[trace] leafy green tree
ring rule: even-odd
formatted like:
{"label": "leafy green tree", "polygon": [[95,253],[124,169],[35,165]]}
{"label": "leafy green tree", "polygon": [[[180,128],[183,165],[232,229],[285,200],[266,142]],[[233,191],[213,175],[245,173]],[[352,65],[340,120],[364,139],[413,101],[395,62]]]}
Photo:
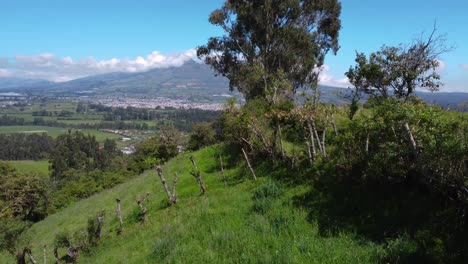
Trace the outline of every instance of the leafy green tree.
{"label": "leafy green tree", "polygon": [[326,53],[331,49],[335,54],[339,48],[338,40],[341,23],[339,18],[341,11],[341,4],[336,0],[321,0],[317,1],[305,0],[229,0],[219,9],[212,12],[209,18],[210,23],[224,29],[225,35],[221,37],[211,37],[207,44],[198,48],[197,55],[214,68],[217,73],[229,79],[231,89],[238,89],[248,100],[258,97],[265,99],[274,104],[278,98],[291,98],[296,89],[310,83],[316,83],[318,74],[314,69],[322,66]]}
{"label": "leafy green tree", "polygon": [[215,143],[215,132],[210,123],[199,123],[192,126],[192,132],[190,136],[188,144],[188,148],[192,150],[197,150],[203,147],[211,145]]}
{"label": "leafy green tree", "polygon": [[364,53],[356,53],[356,65],[351,67],[345,74],[348,78],[350,82],[355,88],[355,94],[364,93],[383,96],[385,98],[392,96],[405,99],[414,94],[416,88],[424,88],[430,91],[437,91],[442,84],[440,81],[440,75],[437,71],[440,55],[451,50],[446,44],[445,36],[435,35],[436,29],[434,29],[427,39],[422,37],[415,40],[409,45],[401,45],[392,47],[384,46],[378,51],[370,54],[368,59]]}
{"label": "leafy green tree", "polygon": [[14,173],[16,174],[9,174],[2,184],[2,193],[0,196],[2,202],[0,214],[1,217],[8,217],[17,218],[22,220],[35,222],[43,219],[47,215],[48,199],[48,193],[45,181],[38,176],[34,175],[30,175],[28,176]]}

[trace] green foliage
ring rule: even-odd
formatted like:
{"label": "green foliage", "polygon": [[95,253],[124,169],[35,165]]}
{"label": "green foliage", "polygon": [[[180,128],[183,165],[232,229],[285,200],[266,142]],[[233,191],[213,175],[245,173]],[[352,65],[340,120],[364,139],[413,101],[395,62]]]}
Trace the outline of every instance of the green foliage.
{"label": "green foliage", "polygon": [[203,147],[205,147],[211,145],[215,143],[215,133],[210,123],[199,123],[194,125],[193,125],[188,144],[188,148],[191,150],[197,150]]}
{"label": "green foliage", "polygon": [[173,141],[167,141],[165,144],[160,138],[154,137],[150,139],[145,141],[144,141],[137,145],[135,155],[134,153],[132,162],[130,166],[133,171],[140,173],[148,169],[154,168],[157,165],[165,162],[178,154],[177,144]]}
{"label": "green foliage", "polygon": [[38,221],[42,219],[47,215],[48,201],[48,193],[45,181],[41,177],[34,175],[29,176],[14,174],[2,175],[2,182],[0,188],[3,190],[0,196],[2,203],[0,209],[0,218],[16,218],[25,221]]}
{"label": "green foliage", "polygon": [[18,221],[14,219],[1,217],[0,220],[0,251],[5,251],[12,255],[14,255],[19,248],[21,242],[19,238],[22,233],[31,225],[29,223],[22,221]]}
{"label": "green foliage", "polygon": [[104,216],[104,212],[105,211],[101,212],[96,216],[88,218],[87,229],[87,234],[88,244],[91,246],[97,246],[100,241],[101,237],[102,229],[102,222],[100,225],[99,221],[103,222]]}
{"label": "green foliage", "polygon": [[274,199],[279,198],[283,191],[274,181],[268,180],[263,184],[255,189],[253,192],[253,199]]}
{"label": "green foliage", "polygon": [[70,175],[67,181],[61,185],[59,189],[53,192],[51,201],[53,210],[62,208],[72,203],[88,197],[103,190],[111,188],[116,185],[124,182],[133,176],[133,173],[118,170],[114,171],[99,171],[99,170],[87,173],[74,170],[68,170],[65,175]]}
{"label": "green foliage", "polygon": [[209,18],[209,22],[225,30],[225,35],[221,37],[212,37],[206,45],[198,48],[197,55],[210,65],[220,74],[228,78],[231,89],[237,88],[249,100],[260,97],[274,103],[277,98],[291,98],[296,89],[307,83],[316,81],[317,74],[312,74],[314,67],[320,67],[323,63],[325,55],[330,49],[336,53],[339,47],[338,38],[341,22],[339,18],[341,10],[341,4],[337,1],[279,1],[250,1],[228,1],[219,9],[212,12]]}
{"label": "green foliage", "polygon": [[409,45],[401,45],[394,47],[383,46],[379,51],[370,54],[368,59],[364,53],[356,53],[356,65],[348,70],[345,74],[356,89],[357,91],[387,97],[394,95],[399,98],[406,98],[414,94],[416,88],[424,88],[431,91],[437,91],[441,85],[439,73],[436,70],[439,65],[438,57],[443,53],[450,50],[445,44],[446,39],[442,36],[435,36],[436,30],[435,27],[431,34],[425,39],[418,39]]}
{"label": "green foliage", "polygon": [[[369,102],[370,110],[354,119],[340,134],[335,140],[336,147],[330,155],[330,164],[338,169],[316,178],[313,185],[315,189],[310,199],[315,201],[312,217],[318,219],[323,234],[334,234],[342,229],[355,231],[359,234],[376,241],[395,239],[408,233],[408,237],[397,244],[389,244],[389,251],[399,255],[393,255],[390,260],[398,258],[411,262],[423,260],[427,262],[444,262],[459,263],[468,253],[465,249],[468,242],[465,238],[468,230],[463,224],[466,218],[463,213],[468,207],[468,194],[464,191],[467,187],[466,169],[464,160],[468,155],[467,136],[468,124],[464,118],[452,119],[439,107],[431,107],[410,98],[408,103],[403,104],[397,99],[375,98]],[[410,139],[410,134],[414,139],[414,146]],[[409,129],[404,128],[406,123]]]}
{"label": "green foliage", "polygon": [[[352,235],[344,233],[337,237],[327,238],[320,237],[317,232],[317,224],[308,222],[306,211],[294,207],[290,202],[293,196],[304,191],[305,186],[298,189],[280,187],[280,183],[268,183],[264,181],[269,172],[262,174],[258,181],[233,181],[247,176],[239,176],[238,157],[228,158],[232,153],[230,149],[224,146],[211,146],[189,154],[183,154],[167,162],[163,167],[169,183],[174,172],[179,172],[178,194],[179,201],[176,207],[166,207],[167,198],[162,195],[160,182],[155,181],[154,172],[145,174],[110,190],[106,190],[87,199],[79,201],[61,211],[34,225],[28,233],[34,240],[51,245],[58,230],[69,230],[69,235],[86,229],[88,218],[104,210],[107,217],[103,227],[103,239],[89,254],[85,252],[79,256],[82,263],[117,263],[124,259],[128,263],[141,263],[158,261],[168,263],[191,263],[195,262],[214,263],[236,263],[240,261],[248,263],[282,263],[286,262],[303,263],[375,263],[382,251],[380,246],[354,239]],[[197,184],[189,174],[191,166],[188,156],[193,155],[203,175],[208,188],[206,195],[200,197]],[[131,218],[138,215],[139,208],[135,205],[135,197],[146,191],[153,193],[144,205],[148,210],[148,220],[143,226]],[[262,197],[266,193],[273,204],[265,214],[252,213],[253,193],[258,187]],[[119,222],[114,217],[115,211],[115,197],[121,197],[124,222],[124,231],[118,236],[114,231]],[[225,160],[225,172],[230,183],[229,188],[225,188],[219,176],[219,162],[213,158],[221,152]],[[34,256],[41,256],[42,249],[36,246],[32,248]],[[53,259],[52,252],[48,250],[46,259]],[[277,188],[282,190],[278,196]],[[74,239],[72,234],[70,240]]]}

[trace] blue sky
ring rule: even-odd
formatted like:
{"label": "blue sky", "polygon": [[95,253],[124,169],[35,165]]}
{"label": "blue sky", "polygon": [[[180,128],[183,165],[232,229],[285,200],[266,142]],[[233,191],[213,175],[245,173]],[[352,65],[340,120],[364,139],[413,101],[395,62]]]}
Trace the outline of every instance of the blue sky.
{"label": "blue sky", "polygon": [[[176,66],[194,56],[193,49],[205,43],[210,36],[223,34],[221,30],[210,25],[207,20],[209,13],[223,4],[223,0],[171,0],[126,1],[92,0],[69,1],[57,0],[1,0],[0,5],[0,76],[18,76],[44,78],[59,81],[116,70],[136,71],[145,70],[153,67]],[[425,0],[394,0],[390,1],[362,0],[343,0],[342,21],[343,26],[340,38],[341,48],[337,56],[329,55],[326,60],[327,65],[322,77],[322,83],[343,85],[343,74],[354,61],[355,50],[367,53],[378,50],[382,45],[395,45],[409,42],[424,31],[429,33],[436,20],[439,33],[446,33],[449,43],[456,46],[455,50],[442,56],[443,67],[441,67],[442,79],[446,84],[444,91],[468,91],[468,0],[449,0],[443,1]]]}

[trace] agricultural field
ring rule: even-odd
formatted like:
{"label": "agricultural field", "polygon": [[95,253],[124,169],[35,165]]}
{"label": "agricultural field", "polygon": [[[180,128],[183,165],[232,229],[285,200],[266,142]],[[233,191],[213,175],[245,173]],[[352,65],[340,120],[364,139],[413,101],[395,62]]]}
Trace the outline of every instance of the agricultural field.
{"label": "agricultural field", "polygon": [[[69,130],[66,128],[57,127],[39,126],[0,126],[0,133],[6,134],[17,133],[45,133],[52,137],[56,138],[61,134],[65,133]],[[97,141],[102,142],[107,138],[117,140],[121,138],[121,136],[117,134],[102,131],[94,129],[75,129],[80,131],[85,134],[95,135]]]}
{"label": "agricultural field", "polygon": [[35,173],[42,177],[47,178],[49,177],[49,162],[46,160],[36,161],[26,160],[22,160],[20,161],[7,161],[7,163],[11,165],[16,171],[20,173],[27,174]]}

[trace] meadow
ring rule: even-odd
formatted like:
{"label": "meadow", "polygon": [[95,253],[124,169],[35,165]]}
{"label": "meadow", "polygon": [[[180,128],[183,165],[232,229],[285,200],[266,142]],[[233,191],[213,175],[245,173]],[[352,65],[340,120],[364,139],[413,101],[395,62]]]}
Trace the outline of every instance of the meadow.
{"label": "meadow", "polygon": [[[183,154],[171,160],[163,166],[163,172],[171,186],[173,176],[176,172],[180,175],[177,186],[178,204],[171,207],[167,207],[167,197],[163,190],[160,180],[154,171],[148,171],[132,180],[78,202],[34,225],[25,236],[31,243],[35,257],[42,260],[42,244],[47,245],[47,259],[53,259],[52,251],[55,236],[59,233],[67,232],[71,234],[85,232],[88,219],[96,216],[99,212],[104,211],[105,218],[103,230],[103,236],[99,245],[80,256],[79,263],[374,263],[385,252],[381,246],[358,240],[350,233],[342,233],[336,236],[324,237],[319,235],[317,223],[309,219],[307,211],[293,205],[294,197],[307,192],[310,187],[304,186],[288,187],[261,176],[257,181],[252,180],[248,170],[234,164],[226,164],[225,171],[228,181],[228,186],[224,187],[219,168],[217,157],[221,150],[220,146],[213,146],[197,152]],[[189,159],[191,155],[197,162],[207,186],[207,194],[200,195],[199,187],[190,173],[193,169]],[[148,210],[146,223],[138,222],[139,209],[135,200],[149,192],[149,198],[143,204]],[[122,234],[118,232],[118,221],[115,215],[116,197],[121,199],[124,224]],[[4,256],[11,263],[15,262],[11,258]]]}
{"label": "meadow", "polygon": [[24,174],[37,174],[40,176],[45,178],[49,178],[49,162],[46,160],[37,161],[25,160],[21,160],[19,161],[5,161],[9,164],[18,172]]}

